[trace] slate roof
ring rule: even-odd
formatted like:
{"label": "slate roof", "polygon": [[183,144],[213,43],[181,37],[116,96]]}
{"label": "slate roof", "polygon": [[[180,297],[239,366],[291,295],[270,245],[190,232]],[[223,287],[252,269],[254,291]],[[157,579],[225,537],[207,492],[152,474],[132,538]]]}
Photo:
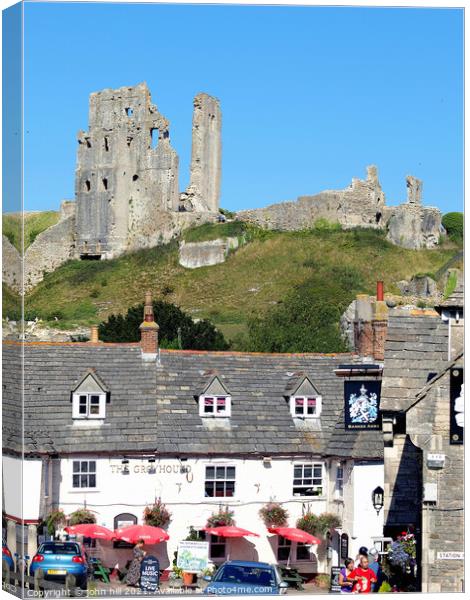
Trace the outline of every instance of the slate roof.
{"label": "slate roof", "polygon": [[440,312],[440,309],[445,308],[463,308],[464,304],[464,287],[462,282],[457,285],[457,286],[453,293],[444,301],[440,305],[435,308]]}
{"label": "slate roof", "polygon": [[[103,452],[117,454],[147,451],[163,455],[232,454],[258,454],[263,455],[302,454],[323,455],[327,452],[330,438],[340,420],[343,406],[343,379],[336,376],[334,370],[341,364],[358,360],[354,355],[278,354],[256,354],[223,352],[161,351],[161,365],[143,361],[139,344],[29,343],[24,345],[25,367],[25,452],[70,453]],[[106,408],[106,419],[101,426],[78,425],[72,421],[71,390],[91,367],[105,383],[110,390],[110,402]],[[306,373],[323,397],[321,427],[310,427],[308,421],[298,425],[290,414],[285,390],[290,378],[301,372]],[[13,410],[18,417],[18,369],[11,366],[17,363],[20,345],[5,341],[3,354],[5,375],[4,404],[7,425],[12,431],[4,442],[7,448],[18,451],[21,447],[21,433],[13,418]],[[197,395],[209,372],[216,372],[232,396],[232,416],[230,420],[199,417]],[[370,444],[362,441],[365,435],[352,433],[354,453],[372,458]],[[382,454],[377,447],[375,458],[380,459]]]}
{"label": "slate roof", "polygon": [[409,314],[397,310],[389,312],[389,322],[385,347],[385,353],[382,383],[381,411],[405,411],[413,402],[416,395],[431,378],[443,369],[447,361],[448,345],[447,326],[437,314]]}

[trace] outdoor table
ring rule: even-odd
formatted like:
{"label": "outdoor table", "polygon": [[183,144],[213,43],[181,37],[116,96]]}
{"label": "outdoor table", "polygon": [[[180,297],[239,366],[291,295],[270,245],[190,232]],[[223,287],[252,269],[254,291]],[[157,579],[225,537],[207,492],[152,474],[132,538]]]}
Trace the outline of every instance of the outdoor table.
{"label": "outdoor table", "polygon": [[101,577],[104,583],[110,583],[109,576],[110,570],[104,566],[98,558],[90,558],[90,562],[93,568],[93,575]]}
{"label": "outdoor table", "polygon": [[299,590],[303,590],[303,584],[304,580],[300,574],[298,573],[297,569],[281,568],[281,572],[283,580],[289,584],[289,587],[295,588]]}

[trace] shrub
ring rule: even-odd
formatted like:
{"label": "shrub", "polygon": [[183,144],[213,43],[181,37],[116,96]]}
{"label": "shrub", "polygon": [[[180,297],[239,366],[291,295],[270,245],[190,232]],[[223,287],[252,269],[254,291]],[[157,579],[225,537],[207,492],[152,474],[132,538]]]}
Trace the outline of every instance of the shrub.
{"label": "shrub", "polygon": [[282,527],[287,525],[288,517],[288,511],[279,504],[278,503],[270,502],[260,509],[259,513],[266,527]]}
{"label": "shrub", "polygon": [[47,529],[48,534],[52,536],[54,535],[56,530],[66,523],[66,517],[64,513],[60,508],[51,512],[47,517],[45,521]]}
{"label": "shrub", "polygon": [[457,273],[455,271],[451,271],[446,282],[444,293],[444,299],[446,299],[454,292],[457,285],[458,277],[457,278]]}
{"label": "shrub", "polygon": [[301,517],[297,520],[296,527],[314,536],[317,532],[319,527],[319,520],[318,516],[312,513],[307,513]]}
{"label": "shrub", "polygon": [[331,222],[324,218],[318,218],[314,223],[313,229],[316,231],[327,232],[332,232],[341,231],[341,226],[339,223]]}
{"label": "shrub", "polygon": [[96,518],[95,514],[88,510],[84,508],[85,509],[79,509],[70,514],[69,521],[69,525],[87,524],[91,524],[96,523]]}
{"label": "shrub", "polygon": [[464,224],[463,213],[459,212],[452,212],[445,214],[442,218],[442,224],[446,230],[448,234],[449,238],[455,241],[461,241],[463,238]]}
{"label": "shrub", "polygon": [[330,587],[331,577],[327,574],[320,574],[315,577],[315,584],[319,587],[323,589],[326,589]]}
{"label": "shrub", "polygon": [[147,506],[144,510],[144,522],[148,525],[156,527],[165,527],[169,522],[171,518],[171,513],[167,509],[164,503],[159,498],[153,506]]}
{"label": "shrub", "polygon": [[212,527],[231,526],[235,525],[234,512],[228,509],[220,509],[218,513],[214,513],[208,518],[207,522],[206,527]]}

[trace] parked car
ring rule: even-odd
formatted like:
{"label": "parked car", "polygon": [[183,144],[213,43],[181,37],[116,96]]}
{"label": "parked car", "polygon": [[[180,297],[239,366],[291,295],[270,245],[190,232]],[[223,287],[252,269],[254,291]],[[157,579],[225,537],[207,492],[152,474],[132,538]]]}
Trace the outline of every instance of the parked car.
{"label": "parked car", "polygon": [[209,576],[204,577],[204,580],[211,582],[205,588],[204,593],[212,595],[273,595],[285,593],[288,584],[284,582],[276,565],[260,562],[229,560],[220,566],[213,578]]}
{"label": "parked car", "polygon": [[41,544],[38,549],[31,562],[30,569],[31,576],[33,576],[38,569],[42,569],[44,573],[44,579],[47,580],[64,582],[67,575],[72,574],[76,577],[76,585],[86,590],[89,570],[89,563],[87,555],[82,545],[77,542],[67,541],[68,542],[49,541]]}
{"label": "parked car", "polygon": [[15,569],[14,561],[11,553],[8,547],[4,542],[2,545],[2,560],[5,560],[9,567],[10,571],[14,571]]}

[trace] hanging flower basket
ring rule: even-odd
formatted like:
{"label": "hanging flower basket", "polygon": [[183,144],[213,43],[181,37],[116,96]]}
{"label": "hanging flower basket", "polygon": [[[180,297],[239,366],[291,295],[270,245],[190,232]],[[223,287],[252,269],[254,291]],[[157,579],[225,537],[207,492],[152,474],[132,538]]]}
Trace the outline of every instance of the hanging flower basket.
{"label": "hanging flower basket", "polygon": [[81,524],[92,524],[96,523],[96,518],[95,514],[90,511],[86,509],[78,509],[69,515],[69,520],[68,524],[71,526]]}
{"label": "hanging flower basket", "polygon": [[274,527],[283,527],[287,525],[289,516],[288,511],[284,508],[278,503],[270,502],[260,509],[259,513],[264,523],[267,528]]}
{"label": "hanging flower basket", "polygon": [[58,509],[51,512],[47,517],[45,521],[47,529],[48,534],[52,536],[54,535],[57,529],[66,524],[66,518],[65,514],[62,510]]}
{"label": "hanging flower basket", "polygon": [[296,527],[314,536],[317,532],[319,527],[319,517],[312,513],[307,513],[297,520]]}
{"label": "hanging flower basket", "polygon": [[317,532],[322,536],[326,536],[327,532],[331,531],[333,529],[341,527],[341,519],[337,515],[330,513],[321,513],[318,518],[318,525]]}
{"label": "hanging flower basket", "polygon": [[143,517],[146,525],[163,528],[167,526],[171,519],[171,513],[167,509],[164,503],[159,498],[153,506],[148,506],[144,509],[144,513]]}
{"label": "hanging flower basket", "polygon": [[206,527],[214,527],[231,526],[235,525],[234,512],[227,509],[225,509],[213,514],[208,518],[207,522]]}

